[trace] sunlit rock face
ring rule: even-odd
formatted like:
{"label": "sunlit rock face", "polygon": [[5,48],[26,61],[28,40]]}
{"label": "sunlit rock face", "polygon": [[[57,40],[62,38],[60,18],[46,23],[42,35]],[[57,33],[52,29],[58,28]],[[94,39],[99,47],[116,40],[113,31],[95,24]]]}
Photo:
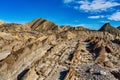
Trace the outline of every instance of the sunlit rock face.
{"label": "sunlit rock face", "polygon": [[0,25],[5,24],[5,22],[1,20],[0,21]]}
{"label": "sunlit rock face", "polygon": [[120,74],[120,37],[119,33],[120,34],[118,29],[113,27],[108,23],[104,24],[101,28],[100,31],[87,29],[83,27],[79,26],[80,27],[64,26],[58,26],[54,23],[44,19],[36,19],[31,22],[24,24],[14,24],[16,23],[8,24],[4,24],[0,25],[0,80],[119,80],[120,78],[118,75]]}

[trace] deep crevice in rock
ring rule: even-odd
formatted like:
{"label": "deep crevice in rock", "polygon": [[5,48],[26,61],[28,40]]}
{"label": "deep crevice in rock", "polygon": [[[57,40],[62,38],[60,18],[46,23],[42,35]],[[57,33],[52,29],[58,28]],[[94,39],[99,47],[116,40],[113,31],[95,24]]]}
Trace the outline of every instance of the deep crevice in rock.
{"label": "deep crevice in rock", "polygon": [[28,69],[26,69],[20,73],[17,77],[17,80],[22,80],[23,76],[30,70]]}

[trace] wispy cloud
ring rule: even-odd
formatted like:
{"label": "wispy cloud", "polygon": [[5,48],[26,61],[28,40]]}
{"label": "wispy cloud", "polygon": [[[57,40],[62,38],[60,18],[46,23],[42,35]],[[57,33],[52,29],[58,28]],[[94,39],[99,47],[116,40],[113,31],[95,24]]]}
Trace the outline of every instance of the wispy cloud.
{"label": "wispy cloud", "polygon": [[120,21],[120,12],[117,12],[113,14],[108,18],[109,20]]}
{"label": "wispy cloud", "polygon": [[90,11],[101,12],[99,11],[104,11],[113,7],[118,6],[120,5],[120,3],[109,0],[110,1],[104,0],[94,0],[91,2],[88,1],[88,0],[86,1],[81,1],[79,2],[80,6],[80,9],[86,11],[86,12]]}
{"label": "wispy cloud", "polygon": [[79,24],[75,25],[72,25],[76,27],[81,26],[85,27],[87,25],[85,24]]}
{"label": "wispy cloud", "polygon": [[70,3],[74,0],[63,0],[64,3]]}
{"label": "wispy cloud", "polygon": [[[73,8],[82,12],[88,13],[88,16],[86,16],[90,19],[98,19],[102,18],[107,20],[110,21],[108,20],[120,21],[120,10],[117,8],[120,7],[120,1],[118,0],[63,0],[65,5],[66,4],[67,4],[71,7],[73,7]],[[91,17],[91,13],[95,15],[93,15]],[[105,11],[106,14],[104,14]]]}
{"label": "wispy cloud", "polygon": [[106,17],[102,15],[99,15],[95,16],[88,16],[88,18],[93,19],[105,18],[103,17]]}
{"label": "wispy cloud", "polygon": [[68,25],[76,27],[79,26],[86,26],[88,24],[65,24],[63,25]]}
{"label": "wispy cloud", "polygon": [[103,20],[105,21],[99,21],[102,23],[107,23],[111,21],[107,21]]}
{"label": "wispy cloud", "polygon": [[86,12],[100,12],[105,11],[109,9],[112,9],[113,7],[120,6],[120,3],[115,1],[116,0],[91,0],[93,1],[89,0],[64,0],[64,3],[69,3],[67,2],[72,3],[76,4],[71,7],[74,7],[76,9],[82,10]]}

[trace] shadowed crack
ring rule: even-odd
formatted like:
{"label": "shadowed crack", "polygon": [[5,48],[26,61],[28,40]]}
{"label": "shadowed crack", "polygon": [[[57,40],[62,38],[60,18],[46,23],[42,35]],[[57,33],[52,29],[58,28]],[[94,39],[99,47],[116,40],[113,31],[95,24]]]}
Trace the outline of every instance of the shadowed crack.
{"label": "shadowed crack", "polygon": [[28,69],[26,69],[20,73],[17,77],[17,80],[22,80],[23,76],[30,70]]}
{"label": "shadowed crack", "polygon": [[120,70],[116,71],[111,71],[111,74],[115,76],[114,77],[119,80],[120,80]]}

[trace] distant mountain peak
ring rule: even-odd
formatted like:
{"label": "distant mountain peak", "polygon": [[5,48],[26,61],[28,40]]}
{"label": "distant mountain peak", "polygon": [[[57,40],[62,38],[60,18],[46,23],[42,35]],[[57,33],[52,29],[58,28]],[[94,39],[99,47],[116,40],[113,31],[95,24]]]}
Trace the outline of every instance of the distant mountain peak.
{"label": "distant mountain peak", "polygon": [[108,22],[104,24],[109,25],[111,24]]}
{"label": "distant mountain peak", "polygon": [[31,22],[27,23],[30,27],[32,30],[39,30],[37,31],[44,30],[49,30],[57,28],[56,26],[58,26],[52,22],[42,18],[38,18],[36,19],[35,19]]}
{"label": "distant mountain peak", "polygon": [[48,20],[41,18],[37,18],[35,19],[31,22],[42,21],[44,21],[42,20],[46,21]]}
{"label": "distant mountain peak", "polygon": [[101,31],[105,31],[110,33],[113,34],[117,35],[120,34],[120,31],[116,28],[110,25],[110,23],[106,23],[98,30]]}
{"label": "distant mountain peak", "polygon": [[106,23],[102,26],[103,28],[112,27],[110,24],[111,23]]}
{"label": "distant mountain peak", "polygon": [[106,31],[110,29],[111,29],[115,28],[111,26],[110,23],[105,23],[100,29],[100,31]]}

